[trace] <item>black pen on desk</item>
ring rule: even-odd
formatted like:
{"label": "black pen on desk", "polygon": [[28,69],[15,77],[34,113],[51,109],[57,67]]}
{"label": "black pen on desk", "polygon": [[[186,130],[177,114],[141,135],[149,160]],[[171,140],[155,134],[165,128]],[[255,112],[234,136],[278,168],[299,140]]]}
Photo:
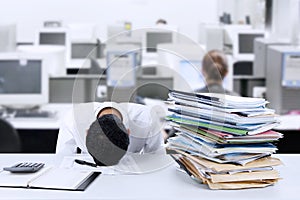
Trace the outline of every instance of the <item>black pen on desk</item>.
{"label": "black pen on desk", "polygon": [[75,159],[74,161],[79,164],[81,165],[85,165],[95,167],[97,167],[97,164],[93,163],[78,159]]}

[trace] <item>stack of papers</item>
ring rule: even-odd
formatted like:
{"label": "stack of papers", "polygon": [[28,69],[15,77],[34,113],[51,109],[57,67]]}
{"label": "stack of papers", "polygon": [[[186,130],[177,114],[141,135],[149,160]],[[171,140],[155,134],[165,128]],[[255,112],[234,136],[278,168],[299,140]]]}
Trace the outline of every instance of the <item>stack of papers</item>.
{"label": "stack of papers", "polygon": [[239,97],[220,94],[209,94],[189,93],[177,91],[171,91],[169,95],[168,108],[170,114],[167,118],[171,125],[178,131],[176,136],[168,139],[167,149],[180,166],[193,178],[206,184],[212,189],[237,189],[270,186],[279,180],[279,174],[273,167],[281,164],[280,160],[271,157],[271,154],[275,153],[277,149],[274,143],[284,136],[280,133],[272,130],[279,123],[274,111],[265,107],[268,102],[264,99],[258,98]]}

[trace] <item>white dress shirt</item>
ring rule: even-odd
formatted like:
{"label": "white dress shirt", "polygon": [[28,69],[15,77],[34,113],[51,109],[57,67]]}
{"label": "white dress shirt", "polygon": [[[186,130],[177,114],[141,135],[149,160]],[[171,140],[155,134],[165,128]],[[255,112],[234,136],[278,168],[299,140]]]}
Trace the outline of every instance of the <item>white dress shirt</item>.
{"label": "white dress shirt", "polygon": [[137,152],[150,153],[160,152],[163,148],[163,136],[161,132],[162,124],[154,111],[143,105],[131,103],[116,103],[110,102],[98,103],[95,102],[91,103],[74,104],[73,108],[68,112],[66,114],[63,120],[59,131],[56,149],[56,153],[67,155],[75,153],[78,146],[84,153],[87,153],[87,149],[85,144],[87,131],[92,122],[95,121],[98,114],[103,108],[112,107],[116,109],[121,113],[125,127],[130,130],[129,138],[130,142],[128,149],[128,152],[137,153]]}

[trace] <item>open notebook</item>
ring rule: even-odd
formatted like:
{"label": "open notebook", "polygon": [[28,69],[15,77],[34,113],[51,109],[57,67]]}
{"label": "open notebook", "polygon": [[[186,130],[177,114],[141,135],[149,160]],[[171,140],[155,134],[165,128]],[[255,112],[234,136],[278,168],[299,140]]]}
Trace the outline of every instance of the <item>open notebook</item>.
{"label": "open notebook", "polygon": [[36,173],[11,173],[7,171],[0,171],[0,187],[14,187],[37,188],[46,189],[65,190],[71,190],[84,191],[93,181],[101,172],[86,171],[82,171],[69,169],[49,167],[45,167]]}

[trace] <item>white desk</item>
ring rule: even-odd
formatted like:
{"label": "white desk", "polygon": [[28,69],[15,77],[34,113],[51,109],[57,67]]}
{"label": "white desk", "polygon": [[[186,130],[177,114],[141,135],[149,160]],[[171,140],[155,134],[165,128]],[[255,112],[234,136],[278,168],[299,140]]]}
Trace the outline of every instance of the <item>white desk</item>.
{"label": "white desk", "polygon": [[66,111],[71,108],[72,104],[49,104],[41,107],[42,110],[47,110],[52,112],[56,112],[56,116],[53,118],[38,118],[34,117],[30,118],[31,117],[25,118],[6,118],[13,126],[18,132],[20,136],[22,144],[22,152],[31,153],[54,153],[55,151],[56,143],[61,121]]}
{"label": "white desk", "polygon": [[48,104],[41,107],[41,111],[42,110],[53,112],[56,112],[56,116],[53,118],[29,118],[31,117],[25,118],[7,118],[8,121],[17,129],[59,129],[60,125],[60,120],[63,116],[64,112],[70,108],[71,108],[72,104]]}
{"label": "white desk", "polygon": [[[299,199],[299,181],[300,155],[274,155],[280,158],[286,165],[278,168],[283,179],[273,186],[259,189],[237,190],[233,191],[219,190],[210,190],[204,185],[200,185],[191,180],[188,176],[176,170],[175,163],[161,170],[146,174],[138,175],[101,175],[83,192],[58,191],[52,190],[29,189],[7,188],[0,188],[0,199],[139,199],[185,199],[189,200],[196,199],[206,199],[210,200],[223,199],[232,200],[236,199],[241,200],[247,199],[255,200],[259,199],[264,200],[284,200]],[[39,155],[33,154],[12,155],[2,154],[0,157],[0,167],[7,166],[19,161],[42,161],[48,164],[57,164],[61,160],[50,154]]]}
{"label": "white desk", "polygon": [[279,117],[278,118],[280,121],[281,122],[279,126],[275,127],[275,129],[279,131],[282,130],[300,130],[300,115],[282,115]]}

